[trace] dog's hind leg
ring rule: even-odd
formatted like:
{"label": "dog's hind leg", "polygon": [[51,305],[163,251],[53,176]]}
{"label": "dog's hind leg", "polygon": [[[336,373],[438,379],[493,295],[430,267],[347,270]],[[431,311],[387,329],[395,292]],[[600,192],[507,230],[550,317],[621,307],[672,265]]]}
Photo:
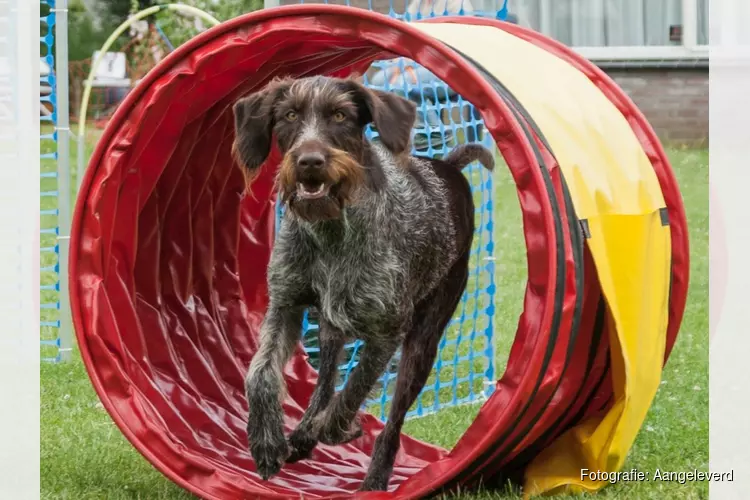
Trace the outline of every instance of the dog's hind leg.
{"label": "dog's hind leg", "polygon": [[245,383],[245,387],[249,410],[247,429],[250,452],[255,462],[258,474],[265,480],[278,472],[289,454],[289,450],[283,431],[283,410],[281,402],[286,389],[282,371],[289,360],[300,337],[303,311],[302,307],[284,308],[275,307],[272,303],[269,307],[260,331],[260,348],[251,361]]}
{"label": "dog's hind leg", "polygon": [[334,396],[328,407],[315,419],[314,426],[320,442],[330,445],[342,444],[350,441],[360,436],[362,432],[360,424],[356,418],[358,412],[398,347],[399,337],[393,336],[366,342],[361,351],[361,355],[358,363],[353,370],[344,388]]}
{"label": "dog's hind leg", "polygon": [[414,324],[404,340],[395,391],[387,423],[375,442],[372,458],[366,477],[360,489],[364,491],[375,490],[386,491],[396,456],[400,446],[400,434],[407,412],[421,391],[431,372],[437,354],[439,342],[463,294],[468,277],[468,251],[454,266],[438,287],[417,306],[414,315]]}
{"label": "dog's hind leg", "polygon": [[335,392],[336,379],[338,372],[338,361],[345,342],[344,334],[321,318],[319,334],[320,352],[320,366],[318,376],[318,380],[310,400],[308,407],[296,429],[290,435],[288,441],[291,453],[286,462],[293,463],[308,458],[311,454],[318,441],[313,428],[313,422],[316,416],[328,406]]}

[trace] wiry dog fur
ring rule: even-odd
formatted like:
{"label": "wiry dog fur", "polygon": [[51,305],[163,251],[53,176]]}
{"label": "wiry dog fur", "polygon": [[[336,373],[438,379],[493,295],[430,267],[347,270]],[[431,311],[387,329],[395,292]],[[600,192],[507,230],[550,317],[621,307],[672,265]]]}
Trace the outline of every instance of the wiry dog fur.
{"label": "wiry dog fur", "polygon": [[[480,145],[460,145],[443,160],[409,157],[409,138],[415,118],[415,105],[392,94],[370,90],[351,80],[315,77],[303,79],[274,81],[263,90],[239,101],[234,107],[236,134],[234,154],[252,179],[267,156],[274,136],[284,156],[277,179],[280,196],[288,208],[278,233],[268,269],[269,306],[261,330],[261,345],[249,368],[245,387],[249,406],[248,441],[259,474],[266,479],[278,472],[283,465],[309,457],[318,442],[334,445],[348,442],[362,434],[356,414],[399,346],[402,351],[396,388],[387,425],[376,441],[371,463],[361,490],[386,490],[399,444],[399,437],[405,414],[426,382],[436,356],[439,340],[464,291],[474,227],[474,208],[470,187],[460,170],[475,159],[491,170],[494,164],[492,154]],[[283,368],[300,338],[303,310],[315,306],[320,314],[320,366],[318,383],[299,426],[285,439],[282,426]],[[335,393],[337,361],[345,342],[353,337],[364,341],[361,357],[343,391]],[[380,144],[367,142],[363,128],[371,122],[379,132]]]}

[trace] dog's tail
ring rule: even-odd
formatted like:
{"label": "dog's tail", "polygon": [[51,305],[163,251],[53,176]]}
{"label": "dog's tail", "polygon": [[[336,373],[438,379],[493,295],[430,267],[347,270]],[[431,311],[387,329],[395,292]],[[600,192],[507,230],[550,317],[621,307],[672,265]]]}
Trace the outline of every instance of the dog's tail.
{"label": "dog's tail", "polygon": [[492,171],[495,164],[494,156],[490,150],[479,144],[466,143],[456,147],[442,160],[448,163],[455,165],[461,170],[474,161],[478,161],[487,169]]}

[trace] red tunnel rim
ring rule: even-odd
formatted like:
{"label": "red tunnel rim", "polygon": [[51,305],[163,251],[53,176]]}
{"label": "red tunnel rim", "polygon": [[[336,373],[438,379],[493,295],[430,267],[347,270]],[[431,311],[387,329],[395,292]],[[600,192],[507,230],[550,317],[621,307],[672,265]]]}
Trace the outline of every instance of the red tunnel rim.
{"label": "red tunnel rim", "polygon": [[[513,119],[507,106],[495,93],[484,79],[463,58],[441,43],[403,22],[367,10],[335,5],[294,5],[250,13],[219,25],[189,41],[172,53],[131,92],[116,112],[98,143],[89,165],[97,165],[105,151],[109,142],[132,108],[142,98],[144,91],[183,58],[197,48],[210,44],[214,39],[245,25],[259,24],[278,18],[317,15],[339,15],[343,21],[353,18],[372,21],[381,25],[385,29],[397,31],[441,53],[446,60],[470,75],[467,79],[481,88],[475,94],[485,99],[482,105],[476,104],[479,109],[494,109],[505,120],[527,156],[531,157],[530,147],[522,137],[518,123]],[[77,282],[71,278],[69,286],[72,313],[80,351],[93,386],[118,427],[141,454],[168,478],[184,488],[207,498],[218,498],[187,481],[171,467],[163,462],[127,427],[104,390],[92,362],[85,340]],[[86,209],[85,200],[78,199],[74,209],[71,234],[76,239],[80,234],[82,216]],[[469,18],[439,18],[428,22],[467,22],[480,21],[512,32],[507,23]],[[70,253],[70,276],[77,276],[78,271],[79,247],[73,244]],[[81,184],[81,193],[87,193],[91,188],[96,171],[87,171]],[[421,494],[433,490],[441,481],[424,482],[416,493]],[[381,45],[384,50],[407,57],[398,47]],[[457,460],[453,460],[450,476],[461,470]],[[265,493],[267,498],[286,498],[280,494]],[[653,141],[660,155],[665,155],[658,141]],[[541,202],[547,205],[550,201],[543,197]],[[652,132],[647,123],[644,129]],[[522,30],[525,35],[532,32]],[[443,71],[434,71],[437,75]]]}
{"label": "red tunnel rim", "polygon": [[[225,22],[188,41],[166,57],[155,69],[148,73],[138,86],[130,93],[116,111],[98,142],[88,166],[98,165],[108,144],[125,119],[132,108],[142,97],[146,90],[176,64],[195,49],[209,44],[215,39],[246,25],[255,25],[278,18],[317,15],[337,16],[344,20],[353,18],[372,21],[388,29],[399,32],[439,52],[455,67],[459,67],[479,89],[475,94],[483,100],[474,104],[480,109],[492,109],[498,112],[512,132],[513,139],[522,149],[527,159],[533,158],[531,147],[524,138],[520,126],[505,103],[469,63],[447,46],[403,22],[368,10],[336,5],[303,4],[258,11]],[[168,478],[185,489],[209,499],[221,500],[186,480],[172,467],[164,462],[125,424],[125,420],[116,409],[103,387],[86,344],[77,281],[73,279],[68,281],[73,322],[79,347],[88,375],[97,394],[118,428],[133,446],[158,470]],[[462,460],[451,460],[450,473],[446,473],[429,482],[423,482],[415,493],[419,495],[433,491],[451,477],[455,476],[472,458],[468,456]],[[81,231],[81,221],[86,208],[84,200],[79,196],[76,202],[72,220],[71,237],[77,240]],[[74,278],[78,272],[79,247],[73,244],[69,256],[69,275]],[[79,193],[90,192],[96,169],[88,168],[84,175]],[[397,56],[412,57],[393,43],[390,47],[384,44],[383,49]],[[539,201],[543,204],[545,213],[551,213],[549,197],[543,196]],[[286,498],[283,494],[265,492],[265,498]],[[546,224],[547,238],[554,238],[550,224]],[[541,172],[532,169],[533,175],[541,177]],[[439,75],[443,70],[436,68],[433,72]]]}

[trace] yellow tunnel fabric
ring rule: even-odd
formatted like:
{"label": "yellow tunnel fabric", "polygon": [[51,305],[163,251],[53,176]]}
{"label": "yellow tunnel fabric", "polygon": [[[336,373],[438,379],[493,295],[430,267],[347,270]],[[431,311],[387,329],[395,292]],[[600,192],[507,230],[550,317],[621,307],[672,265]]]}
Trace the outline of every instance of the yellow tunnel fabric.
{"label": "yellow tunnel fabric", "polygon": [[665,204],[658,180],[651,164],[626,119],[585,75],[561,59],[517,37],[490,26],[416,23],[415,27],[465,54],[482,66],[509,90],[527,111],[547,140],[568,184],[576,215],[588,222],[590,237],[587,242],[595,263],[602,291],[607,303],[615,400],[607,414],[581,423],[561,436],[539,455],[526,470],[524,492],[526,496],[562,490],[574,492],[599,489],[608,482],[584,477],[582,470],[612,472],[620,469],[644,420],[660,382],[666,339],[671,258],[670,228],[662,224],[660,210]]}

